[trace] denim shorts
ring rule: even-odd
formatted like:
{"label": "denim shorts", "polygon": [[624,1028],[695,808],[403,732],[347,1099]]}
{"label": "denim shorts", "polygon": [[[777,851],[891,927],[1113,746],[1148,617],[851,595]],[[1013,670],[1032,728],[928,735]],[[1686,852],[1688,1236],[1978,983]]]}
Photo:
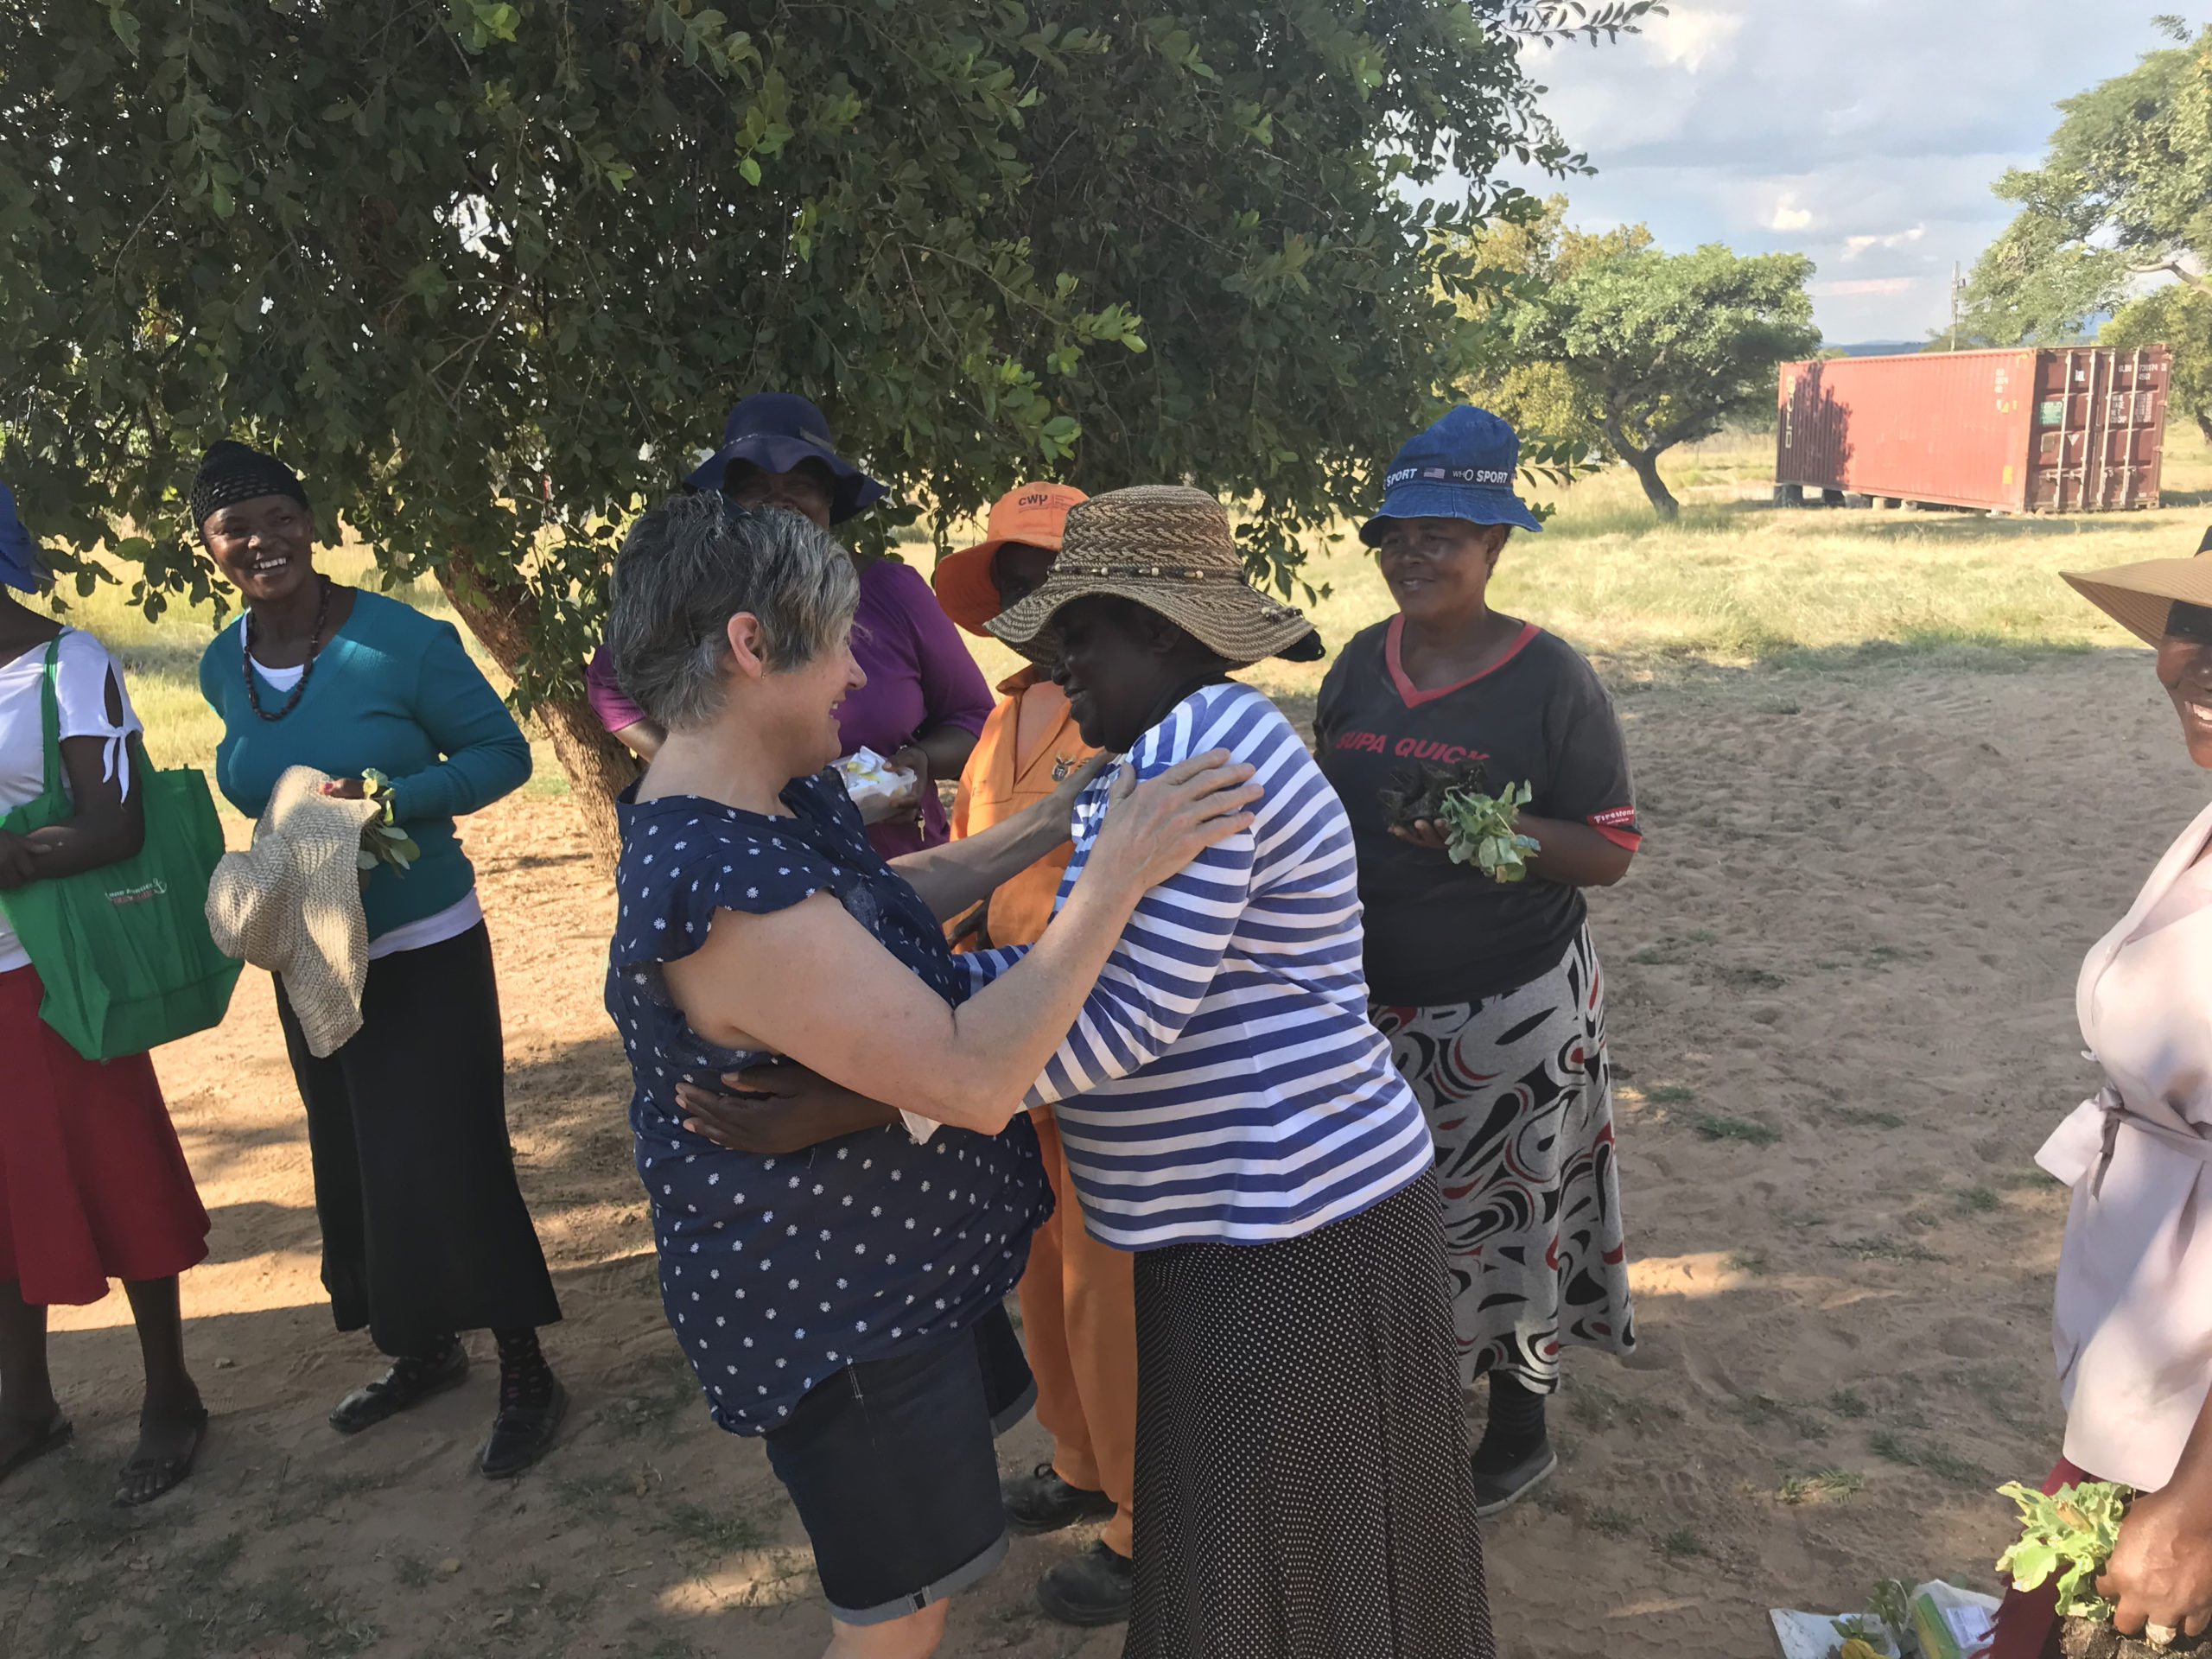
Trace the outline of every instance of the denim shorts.
{"label": "denim shorts", "polygon": [[1035,1399],[1036,1386],[1002,1304],[968,1330],[925,1348],[848,1367],[808,1392],[785,1422],[765,1436],[768,1461],[788,1491],[811,1542],[826,1599],[836,1619],[855,1626],[882,1623],[917,1611],[975,1583],[999,1562],[1008,1548],[994,1439],[1026,1416]]}

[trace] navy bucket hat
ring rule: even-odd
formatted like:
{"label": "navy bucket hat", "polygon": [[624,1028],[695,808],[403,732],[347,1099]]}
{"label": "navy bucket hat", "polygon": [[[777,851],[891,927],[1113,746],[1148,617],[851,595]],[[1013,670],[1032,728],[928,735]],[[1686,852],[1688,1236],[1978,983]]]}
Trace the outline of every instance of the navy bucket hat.
{"label": "navy bucket hat", "polygon": [[1360,540],[1371,546],[1378,541],[1382,520],[1411,518],[1457,518],[1479,524],[1508,524],[1539,531],[1543,526],[1514,491],[1519,448],[1516,435],[1506,422],[1488,411],[1464,404],[1453,409],[1399,449],[1385,475],[1385,497],[1377,512],[1360,528]]}
{"label": "navy bucket hat", "polygon": [[0,482],[0,584],[36,593],[46,573],[37,544],[17,515],[13,491],[3,482]]}
{"label": "navy bucket hat", "polygon": [[747,397],[728,412],[721,446],[685,479],[686,484],[697,490],[720,490],[729,462],[744,460],[770,473],[789,473],[807,459],[820,461],[834,477],[830,519],[833,524],[849,518],[887,493],[887,486],[866,475],[837,454],[826,422],[815,403],[794,393],[766,392]]}

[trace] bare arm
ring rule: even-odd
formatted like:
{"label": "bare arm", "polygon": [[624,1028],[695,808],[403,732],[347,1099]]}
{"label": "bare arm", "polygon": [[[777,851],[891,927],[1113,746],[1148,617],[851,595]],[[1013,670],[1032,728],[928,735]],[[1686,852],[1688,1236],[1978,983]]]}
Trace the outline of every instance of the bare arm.
{"label": "bare arm", "polygon": [[[1630,868],[1635,854],[1589,825],[1521,814],[1515,822],[1518,831],[1539,842],[1539,851],[1526,857],[1529,871],[1541,879],[1573,887],[1606,887],[1619,881]],[[1440,852],[1448,847],[1445,825],[1432,820],[1421,820],[1409,826],[1393,826],[1389,833],[1402,840]]]}
{"label": "bare arm", "polygon": [[[19,887],[34,880],[60,878],[114,863],[136,855],[143,843],[143,791],[135,787],[126,801],[120,777],[105,777],[107,739],[87,736],[62,739],[60,748],[75,810],[72,817],[20,837],[0,832],[0,890]],[[144,764],[142,748],[136,735],[130,739],[131,777],[143,778]]]}
{"label": "bare arm", "polygon": [[2123,1521],[2113,1554],[2094,1586],[2097,1594],[2115,1602],[2113,1624],[2122,1634],[2139,1634],[2146,1624],[2159,1624],[2197,1637],[2212,1626],[2212,1394],[2208,1395],[2169,1483],[2157,1492],[2138,1495]]}
{"label": "bare arm", "polygon": [[651,719],[645,719],[613,730],[612,735],[640,759],[649,762],[658,751],[665,736],[664,729]]}
{"label": "bare arm", "polygon": [[667,988],[693,1029],[711,1043],[773,1049],[857,1094],[944,1122],[995,1133],[1008,1121],[1074,1021],[1142,893],[1207,848],[1250,825],[1251,770],[1216,750],[1137,785],[1125,773],[1083,879],[1023,962],[957,1008],[950,1007],[825,893],[766,915],[718,911],[702,949],[666,966]]}
{"label": "bare arm", "polygon": [[1058,785],[1050,796],[986,830],[890,860],[892,867],[915,888],[940,922],[950,920],[988,896],[996,887],[1068,841],[1073,805],[1077,794],[1104,766],[1108,757],[1094,756]]}

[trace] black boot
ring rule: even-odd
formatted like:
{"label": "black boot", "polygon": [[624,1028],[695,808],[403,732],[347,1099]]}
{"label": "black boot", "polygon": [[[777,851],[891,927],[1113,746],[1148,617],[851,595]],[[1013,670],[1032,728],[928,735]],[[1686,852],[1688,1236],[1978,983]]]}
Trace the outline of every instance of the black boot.
{"label": "black boot", "polygon": [[1044,1612],[1058,1622],[1078,1627],[1095,1627],[1122,1622],[1130,1618],[1134,1594],[1133,1562],[1099,1541],[1082,1554],[1061,1562],[1040,1575],[1036,1590]]}
{"label": "black boot", "polygon": [[427,1353],[397,1357],[385,1375],[346,1395],[332,1410],[327,1419],[332,1427],[343,1433],[355,1433],[461,1384],[468,1374],[468,1354],[457,1338],[447,1338],[442,1346]]}
{"label": "black boot", "polygon": [[1010,1479],[1002,1485],[1002,1498],[1011,1529],[1017,1533],[1033,1535],[1058,1531],[1084,1520],[1110,1518],[1117,1506],[1104,1492],[1077,1488],[1058,1476],[1049,1461],[1039,1464],[1030,1475]]}
{"label": "black boot", "polygon": [[1532,1389],[1503,1370],[1490,1373],[1490,1412],[1484,1436],[1471,1458],[1471,1471],[1478,1519],[1501,1512],[1522,1498],[1556,1469],[1558,1459],[1548,1440],[1545,1421],[1545,1395]]}
{"label": "black boot", "polygon": [[534,1330],[495,1332],[501,1366],[499,1410],[480,1455],[480,1468],[487,1478],[502,1478],[516,1476],[541,1459],[552,1445],[569,1402],[566,1392],[546,1363]]}

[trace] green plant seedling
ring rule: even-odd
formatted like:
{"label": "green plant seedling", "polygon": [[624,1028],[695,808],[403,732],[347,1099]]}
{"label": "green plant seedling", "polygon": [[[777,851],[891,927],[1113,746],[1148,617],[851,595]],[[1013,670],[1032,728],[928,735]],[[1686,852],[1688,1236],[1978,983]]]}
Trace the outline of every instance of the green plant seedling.
{"label": "green plant seedling", "polygon": [[1536,839],[1519,834],[1516,827],[1520,810],[1532,799],[1532,788],[1526,782],[1510,785],[1493,797],[1471,789],[1454,789],[1442,798],[1442,815],[1446,826],[1447,851],[1453,862],[1475,865],[1484,874],[1501,882],[1520,881],[1527,876],[1526,857],[1541,850]]}
{"label": "green plant seedling", "polygon": [[418,845],[394,819],[394,792],[391,780],[380,772],[370,768],[361,774],[368,798],[382,804],[382,813],[364,825],[356,864],[364,887],[379,864],[389,866],[404,877],[422,852]]}
{"label": "green plant seedling", "polygon": [[2113,1549],[2132,1490],[2111,1482],[2082,1482],[2046,1494],[2011,1481],[1997,1490],[2015,1502],[2022,1518],[2022,1533],[1997,1561],[1998,1571],[2009,1574],[2015,1588],[2032,1591],[2057,1573],[2057,1610],[2061,1615],[2108,1620],[2113,1609],[2090,1588]]}

